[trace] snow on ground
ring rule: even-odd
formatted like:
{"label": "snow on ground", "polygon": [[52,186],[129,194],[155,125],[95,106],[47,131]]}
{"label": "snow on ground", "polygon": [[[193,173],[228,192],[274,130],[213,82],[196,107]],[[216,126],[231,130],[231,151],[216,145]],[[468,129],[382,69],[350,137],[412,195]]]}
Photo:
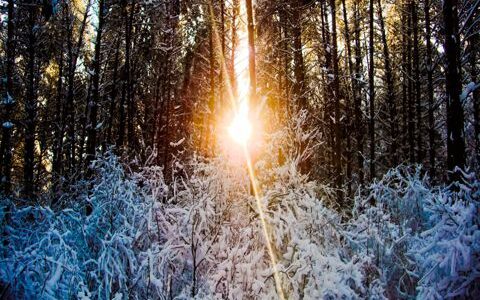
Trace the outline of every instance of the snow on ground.
{"label": "snow on ground", "polygon": [[[66,209],[55,211],[46,206],[16,207],[3,198],[1,219],[4,227],[0,264],[0,278],[2,293],[18,299],[54,299],[75,297],[81,299],[185,299],[189,298],[276,299],[275,283],[254,197],[250,193],[247,169],[231,164],[221,156],[211,159],[194,157],[173,172],[175,180],[166,184],[160,167],[147,166],[136,172],[127,171],[114,155],[108,154],[95,161],[96,177],[92,183],[80,182],[72,190],[78,191],[62,197]],[[358,192],[349,219],[326,206],[334,201],[330,187],[311,181],[297,171],[298,159],[293,148],[285,147],[286,159],[279,164],[274,145],[288,145],[286,132],[271,136],[264,155],[257,160],[257,176],[263,196],[261,200],[284,294],[290,299],[376,299],[415,296],[422,299],[438,299],[463,295],[469,297],[480,294],[480,244],[479,215],[480,185],[474,174],[465,172],[463,182],[450,187],[433,187],[418,167],[401,166],[390,171],[380,180]],[[84,209],[88,202],[93,212],[87,216]],[[292,140],[304,137],[294,132]]]}

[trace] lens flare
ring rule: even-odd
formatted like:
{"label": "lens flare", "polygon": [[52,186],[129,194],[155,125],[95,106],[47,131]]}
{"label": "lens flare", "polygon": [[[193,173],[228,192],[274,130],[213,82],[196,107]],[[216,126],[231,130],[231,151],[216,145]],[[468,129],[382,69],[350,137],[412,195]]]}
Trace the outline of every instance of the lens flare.
{"label": "lens flare", "polygon": [[[246,162],[251,185],[255,199],[260,221],[262,226],[264,239],[270,259],[273,276],[278,297],[282,300],[286,299],[282,286],[280,275],[277,266],[277,261],[274,246],[272,243],[265,214],[263,209],[261,192],[257,183],[251,156],[249,150],[254,126],[250,117],[248,95],[250,87],[250,81],[248,69],[248,63],[249,50],[247,42],[248,35],[245,26],[239,28],[237,33],[239,39],[238,54],[235,58],[235,72],[234,76],[237,82],[237,87],[231,87],[229,78],[226,82],[227,89],[232,106],[234,114],[229,126],[225,126],[229,134],[233,141],[240,145],[243,151]],[[218,31],[215,25],[213,7],[210,5],[210,14],[216,39],[214,40],[219,41]],[[225,58],[221,55],[221,63],[224,73],[228,75]],[[241,16],[245,19],[245,7],[241,4]],[[244,99],[237,106],[236,99]],[[256,130],[258,130],[258,122],[256,122]],[[255,139],[258,135],[259,134],[255,134]]]}
{"label": "lens flare", "polygon": [[268,230],[268,226],[262,204],[262,198],[256,178],[250,155],[246,146],[244,146],[244,150],[246,161],[251,184],[253,190],[257,208],[262,226],[264,237],[271,263],[272,270],[277,292],[279,299],[284,300],[286,299],[282,286],[281,279],[278,270],[277,265],[277,261],[274,249],[274,247],[270,238],[270,234]]}
{"label": "lens flare", "polygon": [[252,126],[251,122],[249,118],[248,105],[246,101],[243,101],[240,105],[239,110],[235,114],[233,119],[229,127],[228,126],[228,131],[230,135],[234,141],[241,145],[246,145],[250,138],[252,133]]}

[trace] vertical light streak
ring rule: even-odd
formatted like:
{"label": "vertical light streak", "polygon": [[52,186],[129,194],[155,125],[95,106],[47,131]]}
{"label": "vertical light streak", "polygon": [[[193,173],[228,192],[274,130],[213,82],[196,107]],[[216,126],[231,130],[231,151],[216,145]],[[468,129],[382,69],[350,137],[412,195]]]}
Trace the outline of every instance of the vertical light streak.
{"label": "vertical light streak", "polygon": [[269,236],[267,223],[264,212],[262,207],[261,198],[259,190],[254,172],[252,165],[251,159],[246,145],[243,145],[244,152],[247,164],[248,171],[252,187],[256,201],[257,208],[263,229],[263,233],[268,250],[269,255],[271,262],[273,273],[275,283],[278,296],[283,300],[286,299],[284,295],[277,267],[277,262],[275,254],[273,248],[272,243]]}
{"label": "vertical light streak", "polygon": [[[246,33],[243,25],[238,32],[239,38],[239,44],[237,49],[239,53],[235,60],[236,67],[234,76],[241,79],[238,84],[240,99],[240,108],[238,108],[238,99],[235,99],[231,85],[224,55],[220,52],[220,66],[225,74],[224,83],[221,84],[226,84],[228,94],[235,113],[240,114],[245,113],[245,120],[249,121],[247,117],[249,108],[249,100],[246,96],[250,80],[248,72],[248,45],[246,45]],[[247,164],[248,171],[258,211],[269,256],[278,297],[283,300],[285,299],[277,267],[277,263],[271,240],[269,236],[267,223],[261,202],[260,192],[257,184],[247,144],[248,138],[245,134],[244,141],[239,142],[243,148],[244,153]],[[219,36],[218,29],[215,20],[215,16],[213,8],[213,2],[209,1],[209,14],[214,36],[215,49],[220,49]],[[245,8],[243,3],[240,8],[241,14],[240,18],[245,15]],[[242,108],[246,111],[242,112]],[[235,125],[235,128],[240,127]]]}

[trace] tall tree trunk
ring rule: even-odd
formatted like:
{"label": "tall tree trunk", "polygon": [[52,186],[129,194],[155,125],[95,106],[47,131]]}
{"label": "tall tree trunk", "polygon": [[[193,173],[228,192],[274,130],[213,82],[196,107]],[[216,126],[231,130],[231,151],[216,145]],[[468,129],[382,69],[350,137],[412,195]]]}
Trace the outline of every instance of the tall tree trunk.
{"label": "tall tree trunk", "polygon": [[158,74],[159,79],[158,102],[155,111],[156,128],[155,133],[155,138],[154,143],[157,153],[157,163],[161,164],[160,157],[160,151],[162,147],[161,139],[163,131],[162,131],[164,124],[163,119],[165,115],[161,113],[164,112],[165,102],[164,92],[165,88],[165,79],[166,73],[165,75],[166,62],[163,56],[159,68],[159,76]]}
{"label": "tall tree trunk", "polygon": [[149,114],[149,119],[145,118],[145,122],[149,122],[151,123],[151,127],[147,139],[146,144],[153,149],[155,148],[155,138],[157,130],[158,122],[159,111],[160,101],[161,76],[157,76],[157,80],[156,78],[153,96],[154,104],[153,110]]}
{"label": "tall tree trunk", "polygon": [[80,53],[83,42],[91,1],[89,0],[85,9],[79,33],[78,40],[74,48],[73,41],[74,36],[73,31],[73,21],[75,17],[71,13],[69,21],[69,26],[67,26],[68,34],[68,76],[67,80],[68,87],[65,111],[66,117],[65,123],[67,136],[67,156],[66,161],[68,164],[68,169],[70,173],[75,173],[76,156],[75,119],[75,107],[74,103],[75,85],[75,76],[77,64],[77,60]]}
{"label": "tall tree trunk", "polygon": [[239,0],[232,0],[232,18],[231,23],[232,21],[231,30],[231,47],[230,70],[230,82],[232,92],[231,94],[235,99],[237,95],[236,90],[235,65],[236,56],[237,38],[238,40],[237,33],[237,18],[239,14]]}
{"label": "tall tree trunk", "polygon": [[435,133],[434,110],[435,110],[434,103],[433,69],[432,53],[431,32],[430,9],[430,0],[425,0],[424,6],[425,16],[425,24],[426,54],[426,62],[427,84],[428,115],[428,120],[429,152],[429,170],[430,176],[433,180],[435,177]]}
{"label": "tall tree trunk", "polygon": [[248,37],[249,57],[249,66],[250,88],[250,96],[251,106],[255,109],[257,109],[258,101],[256,94],[256,86],[257,88],[256,76],[255,39],[254,17],[253,13],[252,0],[246,0],[247,24]]}
{"label": "tall tree trunk", "polygon": [[302,2],[298,0],[294,0],[295,4],[292,11],[292,19],[290,23],[292,26],[291,30],[293,39],[294,65],[294,72],[295,80],[293,90],[298,102],[299,108],[306,108],[305,82],[305,71],[302,48],[303,48],[302,40],[301,9]]}
{"label": "tall tree trunk", "polygon": [[412,27],[413,29],[412,7],[413,5],[412,0],[408,3],[407,22],[407,62],[407,69],[406,76],[408,81],[407,88],[407,102],[408,110],[407,114],[408,122],[408,134],[409,156],[410,163],[415,163],[415,138],[414,99],[413,89],[414,87],[412,67],[412,60],[415,60],[412,57]]}
{"label": "tall tree trunk", "polygon": [[78,124],[77,128],[78,142],[77,140],[78,147],[78,163],[79,167],[86,166],[83,164],[84,162],[85,142],[87,135],[88,120],[89,108],[89,103],[91,102],[92,90],[92,78],[89,78],[88,82],[87,95],[85,98],[85,104],[83,114],[80,115],[79,126]]}
{"label": "tall tree trunk", "polygon": [[205,131],[206,133],[205,138],[206,146],[205,148],[210,155],[211,148],[214,143],[213,139],[214,139],[213,129],[215,110],[215,56],[214,33],[214,28],[215,24],[214,15],[214,5],[213,0],[210,0],[209,10],[210,14],[209,29],[209,74],[210,86],[208,106],[209,111],[208,116],[205,120]]}
{"label": "tall tree trunk", "polygon": [[343,181],[342,166],[342,161],[343,153],[341,139],[342,141],[341,132],[341,120],[342,118],[340,108],[340,99],[339,72],[337,48],[337,40],[336,17],[336,0],[330,0],[332,27],[332,47],[331,51],[332,56],[333,78],[332,86],[333,90],[334,107],[335,117],[335,158],[334,162],[335,170],[335,184],[338,190],[337,197],[338,202],[343,208],[343,193],[341,193]]}
{"label": "tall tree trunk", "polygon": [[24,172],[24,196],[28,199],[32,199],[34,196],[34,168],[35,146],[36,115],[37,103],[35,85],[35,63],[36,57],[35,53],[36,39],[35,35],[36,19],[36,6],[32,4],[29,8],[28,13],[28,33],[27,56],[26,76],[27,80],[25,106],[25,127]]}
{"label": "tall tree trunk", "polygon": [[[176,31],[177,26],[178,22],[178,14],[175,12],[179,11],[179,2],[174,2],[169,10],[168,25],[170,30],[167,38],[169,49],[166,54],[166,67],[165,67],[167,76],[165,84],[164,99],[166,99],[166,117],[164,143],[163,163],[164,169],[164,178],[168,179],[167,175],[169,171],[170,159],[170,143],[172,140],[172,129],[170,125],[172,117],[173,117],[174,97],[172,99],[172,91],[173,87],[171,75],[173,72],[174,65],[172,59],[174,51],[173,49],[175,45]],[[173,94],[175,95],[175,91]]]}
{"label": "tall tree trunk", "polygon": [[423,163],[423,158],[424,158],[422,141],[423,139],[422,113],[420,83],[420,72],[419,67],[420,63],[419,42],[418,25],[419,21],[418,20],[417,5],[415,1],[416,0],[412,0],[411,6],[412,12],[413,38],[413,60],[414,72],[413,76],[414,92],[414,101],[416,110],[415,115],[416,119],[415,123],[416,147],[416,161],[419,163]]}
{"label": "tall tree trunk", "polygon": [[327,145],[325,148],[325,154],[324,156],[328,164],[326,172],[329,177],[335,177],[335,167],[334,163],[335,159],[335,125],[333,121],[335,117],[333,103],[333,94],[332,81],[329,75],[332,71],[332,62],[330,33],[327,10],[326,6],[327,2],[321,2],[321,25],[323,48],[323,53],[319,53],[319,55],[323,54],[323,60],[321,56],[318,60],[323,61],[323,68],[322,72],[324,84],[323,89],[324,107],[323,118],[324,124],[328,124],[325,129],[325,134],[327,138]]}
{"label": "tall tree trunk", "polygon": [[126,25],[126,34],[125,57],[126,86],[126,94],[127,116],[127,142],[129,151],[134,151],[136,147],[135,148],[136,133],[134,127],[134,106],[133,88],[132,67],[132,57],[131,53],[132,49],[132,39],[133,23],[136,1],[132,0],[130,7],[130,13]]}
{"label": "tall tree trunk", "polygon": [[368,72],[369,76],[369,124],[370,146],[370,178],[373,179],[375,178],[375,149],[376,145],[375,136],[375,107],[374,72],[374,0],[370,0],[369,7],[369,68]]}
{"label": "tall tree trunk", "polygon": [[123,5],[122,11],[123,17],[125,24],[125,62],[123,67],[122,80],[122,91],[120,105],[120,117],[118,133],[117,142],[117,147],[119,151],[123,151],[123,149],[125,142],[126,128],[130,102],[130,57],[131,41],[130,34],[131,36],[130,27],[130,18],[128,12],[128,0],[126,0]]}
{"label": "tall tree trunk", "polygon": [[2,165],[0,168],[0,191],[3,191],[5,195],[9,195],[11,191],[12,146],[11,139],[13,128],[13,120],[11,119],[14,103],[13,81],[15,61],[15,52],[14,41],[15,37],[14,28],[14,0],[8,0],[7,9],[7,30],[6,53],[6,82],[5,93],[3,103],[5,110],[5,115],[4,122],[2,125],[2,139],[0,149],[0,161]]}
{"label": "tall tree trunk", "polygon": [[378,0],[378,10],[380,24],[381,36],[383,47],[384,64],[386,85],[387,86],[386,101],[388,103],[389,115],[389,121],[390,141],[389,154],[392,160],[392,165],[395,166],[398,164],[397,152],[397,122],[396,99],[394,81],[393,74],[391,66],[390,55],[386,34],[385,22],[384,21],[381,0]]}
{"label": "tall tree trunk", "polygon": [[88,103],[89,111],[89,117],[87,129],[87,138],[86,157],[87,177],[92,176],[92,171],[89,166],[95,155],[95,151],[97,143],[97,118],[98,106],[100,95],[100,90],[99,92],[100,84],[101,60],[102,34],[103,34],[105,2],[104,0],[100,0],[99,3],[98,22],[96,39],[95,43],[94,66],[94,71],[92,81],[92,88],[93,88],[91,101]]}
{"label": "tall tree trunk", "polygon": [[[363,113],[361,109],[362,103],[362,94],[363,93],[359,92],[354,100],[354,112],[355,116],[356,136],[356,149],[358,169],[359,185],[363,185],[364,181],[364,130]],[[354,67],[355,76],[354,80],[357,87],[360,92],[362,87],[359,83],[361,79],[362,65],[362,59],[360,39],[361,30],[360,25],[360,19],[359,6],[358,0],[354,0],[354,34],[355,42],[354,46],[355,56],[355,69]]]}
{"label": "tall tree trunk", "polygon": [[[60,120],[56,134],[56,152],[54,158],[52,169],[57,175],[57,183],[59,185],[65,168],[64,163],[65,154],[64,139],[67,126],[68,115],[71,113],[67,111],[67,102],[65,96],[64,85],[69,83],[70,69],[70,62],[72,49],[71,42],[70,17],[68,10],[68,5],[62,2],[62,10],[64,14],[64,23],[67,24],[66,29],[63,33],[62,51],[60,59],[61,63],[61,71],[59,75],[59,79],[57,85],[57,110],[58,114],[57,116]],[[64,67],[64,46],[66,40],[67,63]],[[65,84],[63,77],[64,70],[67,72],[67,81]],[[54,191],[57,190],[59,186],[54,186]]]}
{"label": "tall tree trunk", "polygon": [[[62,172],[62,156],[63,152],[61,148],[63,144],[62,142],[63,136],[63,116],[65,112],[62,109],[64,105],[63,78],[63,72],[64,68],[63,63],[64,59],[63,38],[62,41],[58,64],[59,68],[59,73],[57,83],[57,95],[55,111],[54,132],[53,152],[52,167],[52,191],[57,194],[59,186]],[[54,197],[52,205],[57,201],[58,197]]]}
{"label": "tall tree trunk", "polygon": [[[163,163],[164,171],[164,177],[168,180],[167,176],[168,172],[168,167],[170,159],[170,148],[171,134],[170,125],[171,115],[173,114],[172,109],[172,101],[170,91],[170,80],[168,76],[166,83],[165,82],[166,86],[164,94],[165,99],[166,103],[166,112],[165,110],[166,116],[165,128],[164,143]],[[169,72],[171,66],[169,61],[167,61],[167,71]]]}
{"label": "tall tree trunk", "polygon": [[[446,71],[447,117],[447,165],[448,171],[452,172],[456,166],[464,168],[465,164],[464,120],[464,111],[460,100],[461,84],[460,53],[458,27],[458,0],[444,0],[443,5],[443,15],[445,35],[444,48],[445,46],[446,67]],[[449,180],[452,181],[459,179],[459,173],[455,171],[453,175],[449,176]]]}
{"label": "tall tree trunk", "polygon": [[285,99],[285,103],[286,109],[290,109],[290,94],[291,82],[289,74],[290,70],[290,61],[291,61],[289,45],[289,39],[288,20],[286,8],[282,7],[279,11],[279,17],[282,34],[281,44],[281,48],[283,53],[282,58],[282,64],[283,64],[281,73],[283,77],[283,95],[282,95]]}
{"label": "tall tree trunk", "polygon": [[408,140],[409,129],[408,124],[408,85],[409,79],[407,75],[408,68],[407,64],[408,62],[407,55],[408,57],[407,32],[407,19],[408,21],[406,5],[402,3],[401,8],[402,13],[401,18],[401,35],[402,39],[401,54],[401,73],[402,83],[401,81],[402,89],[402,104],[401,137],[401,160],[406,162],[408,155],[409,151]]}
{"label": "tall tree trunk", "polygon": [[125,80],[123,80],[122,85],[122,89],[120,101],[119,106],[119,117],[118,134],[117,138],[116,143],[117,150],[121,152],[124,146],[125,134],[125,130],[126,120],[125,111],[126,89],[126,84]]}
{"label": "tall tree trunk", "polygon": [[220,76],[219,80],[220,84],[219,99],[220,105],[224,105],[225,85],[226,62],[226,50],[225,27],[225,0],[220,0],[220,33],[221,47],[220,72]]}
{"label": "tall tree trunk", "polygon": [[[474,32],[469,33],[467,30],[466,36],[468,34],[469,53],[470,75],[470,81],[478,85],[478,71],[477,66],[479,58],[478,55],[478,47],[480,32],[473,24],[480,16],[478,2],[476,8],[472,7],[471,9],[476,9],[477,13],[472,12],[471,23],[471,28]],[[475,157],[477,164],[480,164],[480,87],[477,86],[473,93],[472,93],[473,111],[474,116],[473,117],[475,149]]]}
{"label": "tall tree trunk", "polygon": [[109,108],[108,121],[106,131],[106,140],[108,145],[111,145],[113,142],[113,128],[114,116],[116,105],[117,90],[118,80],[118,71],[120,47],[120,39],[118,39],[115,55],[113,66],[113,74],[111,87],[110,94],[110,104]]}
{"label": "tall tree trunk", "polygon": [[[348,68],[348,74],[352,99],[355,103],[357,96],[357,86],[354,73],[353,67],[352,56],[350,31],[348,21],[348,17],[346,5],[345,0],[342,0],[343,14],[343,18],[345,34],[346,54],[346,61]],[[351,113],[352,111],[351,106],[350,97],[346,97],[346,116],[347,132],[346,136],[347,140],[346,159],[346,179],[348,183],[347,191],[347,195],[351,197],[352,161],[352,151],[350,130],[353,130],[351,118]]]}

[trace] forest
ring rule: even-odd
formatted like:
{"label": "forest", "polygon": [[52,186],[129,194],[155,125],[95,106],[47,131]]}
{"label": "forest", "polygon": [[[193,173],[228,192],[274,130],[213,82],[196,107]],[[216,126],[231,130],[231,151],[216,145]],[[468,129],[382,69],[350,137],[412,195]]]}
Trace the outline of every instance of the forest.
{"label": "forest", "polygon": [[0,0],[0,299],[480,299],[480,0]]}

